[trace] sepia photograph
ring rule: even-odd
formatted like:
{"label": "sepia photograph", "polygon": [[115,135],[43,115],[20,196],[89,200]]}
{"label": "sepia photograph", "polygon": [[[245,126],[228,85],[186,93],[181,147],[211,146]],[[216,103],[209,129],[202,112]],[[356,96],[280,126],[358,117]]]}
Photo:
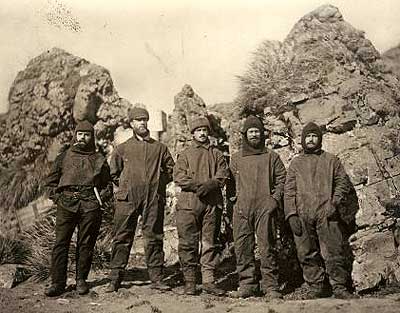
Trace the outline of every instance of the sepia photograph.
{"label": "sepia photograph", "polygon": [[19,0],[0,3],[0,214],[0,313],[209,313],[250,313],[335,312],[392,313],[400,311],[400,3],[395,0],[219,0],[150,0],[146,1],[124,0]]}

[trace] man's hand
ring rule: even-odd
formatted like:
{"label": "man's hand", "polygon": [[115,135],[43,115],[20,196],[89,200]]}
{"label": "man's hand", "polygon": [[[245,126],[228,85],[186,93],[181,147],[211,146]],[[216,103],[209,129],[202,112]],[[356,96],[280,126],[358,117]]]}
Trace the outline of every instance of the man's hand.
{"label": "man's hand", "polygon": [[339,206],[340,202],[340,201],[335,198],[333,198],[330,203],[330,205],[328,209],[327,215],[326,215],[328,219],[332,219],[338,212],[337,210]]}
{"label": "man's hand", "polygon": [[207,182],[201,183],[196,192],[197,196],[199,197],[203,197],[210,193],[211,192],[219,188],[219,184],[217,180],[208,180]]}
{"label": "man's hand", "polygon": [[279,207],[279,204],[277,200],[271,196],[269,196],[267,200],[267,208],[268,213],[272,213],[276,211]]}
{"label": "man's hand", "polygon": [[297,236],[301,236],[303,234],[301,221],[298,215],[293,215],[289,217],[289,223],[293,233]]}

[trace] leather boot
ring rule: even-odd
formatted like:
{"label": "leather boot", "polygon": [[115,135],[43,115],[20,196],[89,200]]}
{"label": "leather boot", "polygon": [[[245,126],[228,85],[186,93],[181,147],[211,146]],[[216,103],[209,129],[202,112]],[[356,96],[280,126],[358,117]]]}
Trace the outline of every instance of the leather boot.
{"label": "leather boot", "polygon": [[187,281],[185,282],[184,293],[187,295],[194,295],[198,294],[196,292],[196,285],[194,281]]}
{"label": "leather boot", "polygon": [[87,280],[82,279],[78,279],[76,283],[76,291],[77,291],[79,295],[84,295],[88,293],[89,293],[89,287],[86,281]]}
{"label": "leather boot", "polygon": [[206,293],[213,295],[220,296],[224,296],[226,293],[226,291],[217,287],[217,285],[213,282],[206,282],[208,283],[203,283],[203,287],[202,290]]}
{"label": "leather boot", "polygon": [[265,301],[270,301],[278,299],[283,299],[283,297],[281,293],[279,291],[275,290],[270,290],[266,292],[264,296]]}
{"label": "leather boot", "polygon": [[52,284],[49,288],[45,290],[45,295],[49,297],[54,297],[59,296],[65,292],[65,285]]}
{"label": "leather boot", "polygon": [[170,291],[171,289],[171,287],[166,284],[162,281],[163,277],[163,268],[161,267],[151,267],[153,268],[148,268],[148,271],[151,282],[152,282],[150,287],[153,289],[161,291]]}
{"label": "leather boot", "polygon": [[120,287],[121,281],[122,271],[120,270],[112,270],[110,274],[110,278],[111,280],[105,291],[107,293],[117,292]]}

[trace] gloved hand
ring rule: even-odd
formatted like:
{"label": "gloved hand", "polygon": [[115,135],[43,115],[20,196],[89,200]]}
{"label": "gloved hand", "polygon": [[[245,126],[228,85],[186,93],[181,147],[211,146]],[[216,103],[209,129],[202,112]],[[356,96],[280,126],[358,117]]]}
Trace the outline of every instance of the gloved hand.
{"label": "gloved hand", "polygon": [[210,193],[211,192],[219,188],[219,184],[217,180],[212,179],[200,184],[199,188],[197,189],[196,193],[198,197],[203,197]]}
{"label": "gloved hand", "polygon": [[300,216],[295,215],[291,215],[288,220],[293,233],[297,236],[301,236],[303,234],[301,221],[299,217]]}
{"label": "gloved hand", "polygon": [[382,214],[386,216],[390,216],[398,218],[400,217],[400,199],[396,198],[392,198],[390,199],[386,199],[380,200],[381,205],[385,207],[386,211],[382,213]]}
{"label": "gloved hand", "polygon": [[272,213],[276,211],[279,207],[279,204],[277,200],[271,196],[268,196],[268,202],[267,200],[268,205],[267,209],[268,213]]}
{"label": "gloved hand", "polygon": [[338,212],[337,210],[340,203],[339,199],[333,198],[331,201],[329,208],[328,207],[327,218],[329,219],[333,218]]}

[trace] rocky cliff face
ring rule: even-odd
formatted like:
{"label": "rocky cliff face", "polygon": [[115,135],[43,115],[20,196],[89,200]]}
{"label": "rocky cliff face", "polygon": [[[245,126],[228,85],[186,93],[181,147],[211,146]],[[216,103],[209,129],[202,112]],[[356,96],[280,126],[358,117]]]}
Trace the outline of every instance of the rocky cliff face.
{"label": "rocky cliff face", "polygon": [[49,169],[49,161],[53,160],[62,146],[71,141],[76,121],[86,119],[95,124],[96,133],[101,143],[112,141],[116,127],[125,123],[127,109],[130,104],[125,100],[120,98],[114,87],[109,72],[104,68],[72,55],[60,49],[54,48],[31,60],[25,69],[18,73],[10,89],[9,96],[9,111],[1,117],[0,138],[0,167],[2,176],[0,180],[0,207],[5,211],[14,210],[26,205],[40,195],[43,191],[43,180]]}
{"label": "rocky cliff face", "polygon": [[384,53],[382,55],[383,60],[384,60],[391,71],[398,77],[400,77],[400,45],[390,49]]}
{"label": "rocky cliff face", "polygon": [[216,106],[210,109],[221,112],[222,124],[228,125],[231,146],[234,151],[240,141],[240,118],[254,112],[264,118],[266,128],[270,130],[269,144],[278,151],[287,165],[295,154],[300,151],[300,136],[302,127],[311,120],[321,125],[325,132],[323,149],[339,155],[357,191],[359,210],[354,202],[347,222],[355,221],[358,230],[350,239],[354,260],[352,273],[355,286],[358,291],[364,291],[384,283],[396,282],[400,279],[398,262],[392,232],[396,220],[384,215],[385,209],[381,204],[382,200],[399,196],[400,185],[399,140],[400,84],[398,78],[393,75],[374,47],[361,31],[357,30],[345,21],[337,8],[325,5],[308,14],[299,20],[283,42],[264,41],[255,52],[246,72],[240,78],[240,88],[238,97],[227,114]]}

